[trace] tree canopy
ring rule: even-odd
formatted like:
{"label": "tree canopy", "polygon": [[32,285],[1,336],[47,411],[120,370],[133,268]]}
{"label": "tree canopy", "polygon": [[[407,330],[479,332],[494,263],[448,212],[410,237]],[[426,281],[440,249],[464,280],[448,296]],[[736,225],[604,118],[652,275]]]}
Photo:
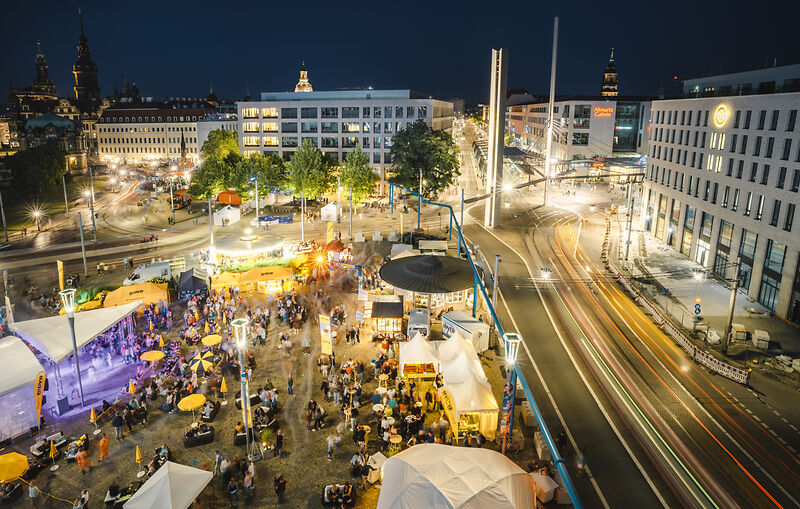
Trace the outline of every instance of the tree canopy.
{"label": "tree canopy", "polygon": [[267,156],[260,154],[253,154],[242,159],[238,164],[238,182],[236,188],[241,194],[253,190],[257,182],[259,195],[264,196],[266,193],[275,192],[286,185],[286,166],[282,158],[274,154]]}
{"label": "tree canopy", "polygon": [[334,167],[334,161],[324,156],[320,150],[308,139],[304,139],[300,147],[292,156],[287,165],[287,186],[297,195],[303,194],[307,197],[316,197],[322,195],[328,190],[333,179]]}
{"label": "tree canopy", "polygon": [[55,143],[47,143],[40,146],[18,152],[11,156],[1,159],[13,176],[12,187],[22,196],[28,196],[53,192],[61,183],[61,176],[66,172],[66,159],[64,154]]}
{"label": "tree canopy", "polygon": [[210,132],[207,139],[201,148],[201,152],[204,158],[208,158],[223,159],[231,153],[239,154],[237,134],[233,132],[221,129],[217,129]]}
{"label": "tree canopy", "polygon": [[361,203],[367,197],[374,193],[377,177],[372,169],[369,165],[369,156],[361,150],[360,146],[357,145],[355,150],[348,152],[341,169],[341,183],[347,189],[352,188],[353,198],[353,202],[357,204]]}
{"label": "tree canopy", "polygon": [[395,174],[391,181],[414,190],[418,190],[420,169],[425,183],[423,187],[423,194],[428,195],[436,194],[454,183],[459,174],[458,151],[450,135],[446,132],[432,129],[422,120],[418,120],[404,129],[397,132],[392,140],[391,153]]}

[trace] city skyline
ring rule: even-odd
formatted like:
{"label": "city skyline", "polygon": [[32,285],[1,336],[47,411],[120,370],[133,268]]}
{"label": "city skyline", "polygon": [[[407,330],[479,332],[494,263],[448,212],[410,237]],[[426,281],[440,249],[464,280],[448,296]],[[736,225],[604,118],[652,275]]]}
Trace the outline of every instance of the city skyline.
{"label": "city skyline", "polygon": [[[292,25],[273,20],[290,19],[292,9],[277,7],[269,11],[248,11],[250,19],[264,19],[251,30],[239,24],[241,12],[209,15],[210,4],[201,3],[191,13],[182,8],[145,5],[133,12],[88,1],[82,5],[86,35],[97,65],[102,95],[107,96],[127,78],[138,85],[144,96],[160,99],[168,97],[206,97],[212,82],[217,97],[241,100],[248,88],[254,98],[259,92],[291,90],[303,60],[318,90],[373,87],[377,89],[406,88],[423,91],[435,98],[463,97],[469,102],[483,102],[488,94],[488,58],[491,47],[508,47],[510,55],[509,88],[523,88],[537,94],[547,91],[553,15],[561,17],[557,93],[599,95],[602,72],[613,46],[620,75],[620,94],[655,96],[663,84],[668,95],[678,95],[679,88],[673,77],[682,79],[710,73],[729,72],[797,61],[798,51],[788,40],[790,30],[780,30],[781,20],[769,20],[775,30],[752,40],[729,41],[720,47],[718,37],[706,24],[709,15],[719,20],[719,26],[732,26],[736,15],[710,6],[692,7],[697,17],[676,19],[675,13],[662,13],[646,32],[639,29],[655,14],[623,9],[610,13],[588,4],[572,13],[550,10],[509,29],[509,13],[476,16],[470,9],[460,12],[440,6],[404,10],[357,8],[357,17],[326,7],[312,7],[323,14]],[[72,96],[72,70],[79,31],[77,5],[51,4],[49,17],[38,16],[40,6],[14,4],[4,19],[16,21],[2,30],[3,46],[15,49],[0,56],[4,93],[11,82],[16,88],[30,85],[37,40],[41,42],[59,96]],[[655,44],[642,44],[643,33],[659,34],[680,29],[677,39],[658,38]],[[208,25],[210,19],[225,19],[231,22]],[[363,57],[352,58],[352,47]],[[440,22],[450,18],[452,25]]]}

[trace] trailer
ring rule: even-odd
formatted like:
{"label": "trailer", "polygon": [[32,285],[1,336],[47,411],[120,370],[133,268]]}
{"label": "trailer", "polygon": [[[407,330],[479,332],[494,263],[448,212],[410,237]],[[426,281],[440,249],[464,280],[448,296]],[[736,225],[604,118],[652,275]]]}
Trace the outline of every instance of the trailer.
{"label": "trailer", "polygon": [[442,334],[444,339],[447,340],[457,331],[466,339],[470,339],[474,347],[477,352],[482,352],[486,350],[490,347],[490,340],[489,325],[482,322],[463,311],[452,311],[442,315]]}

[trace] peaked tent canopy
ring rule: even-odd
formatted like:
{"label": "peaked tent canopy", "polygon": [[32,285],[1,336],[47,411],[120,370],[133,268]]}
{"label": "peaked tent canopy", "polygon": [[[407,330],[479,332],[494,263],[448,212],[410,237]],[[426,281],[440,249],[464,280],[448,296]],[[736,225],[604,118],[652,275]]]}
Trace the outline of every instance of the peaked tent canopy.
{"label": "peaked tent canopy", "polygon": [[[58,363],[72,355],[73,349],[70,330],[67,318],[63,316],[53,316],[10,324],[11,331]],[[142,306],[142,301],[136,301],[123,305],[103,308],[75,313],[75,330],[77,349],[81,348],[110,328],[124,319]],[[129,286],[124,288],[128,289],[134,287]]]}
{"label": "peaked tent canopy", "polygon": [[39,425],[39,408],[36,396],[37,385],[43,389],[44,379],[44,371],[40,363],[28,345],[18,338],[13,336],[7,336],[0,340],[0,366],[2,370],[0,374],[0,440],[5,440],[22,434]]}
{"label": "peaked tent canopy", "polygon": [[497,428],[499,408],[489,383],[473,376],[460,383],[446,383],[445,388],[441,390],[443,408],[456,434],[460,432],[462,415],[472,413],[478,429],[488,440],[494,440]]}
{"label": "peaked tent canopy", "polygon": [[117,306],[134,302],[140,302],[140,306],[162,301],[169,302],[168,284],[164,283],[159,283],[145,282],[139,284],[124,286],[112,291],[107,294],[103,303],[103,307],[110,307]]}
{"label": "peaked tent canopy", "polygon": [[5,336],[0,341],[0,359],[2,359],[2,372],[0,376],[0,397],[18,389],[32,384],[43,370],[42,366],[30,348],[19,338],[12,336]]}
{"label": "peaked tent canopy", "polygon": [[181,273],[179,279],[178,288],[180,292],[191,292],[206,289],[208,280],[207,274],[203,271],[194,268]]}
{"label": "peaked tent canopy", "polygon": [[163,466],[159,468],[153,476],[145,482],[142,486],[124,505],[124,509],[187,509],[211,480],[214,475],[210,472],[168,461]]}
{"label": "peaked tent canopy", "polygon": [[400,373],[404,373],[404,366],[411,364],[433,364],[434,370],[438,372],[438,365],[439,363],[434,346],[429,342],[418,332],[409,342],[399,342]]}
{"label": "peaked tent canopy", "polygon": [[439,444],[420,444],[403,451],[386,460],[383,466],[383,481],[376,509],[416,509],[422,507],[429,509],[514,509],[535,507],[535,489],[533,480],[524,470],[500,453],[488,449],[456,447]]}
{"label": "peaked tent canopy", "polygon": [[467,289],[473,286],[474,276],[469,262],[455,257],[427,255],[418,255],[392,260],[383,265],[380,270],[380,277],[394,287],[409,291],[432,294],[450,293]]}
{"label": "peaked tent canopy", "polygon": [[462,351],[458,356],[453,359],[441,361],[440,370],[445,380],[448,384],[452,384],[464,382],[474,377],[485,382],[486,378],[479,361],[470,358],[466,351]]}
{"label": "peaked tent canopy", "polygon": [[470,341],[464,338],[462,334],[459,330],[455,330],[449,339],[441,342],[438,346],[438,355],[441,361],[451,360],[458,356],[461,352],[466,351],[471,353],[470,357],[474,356],[475,360],[477,357],[474,347]]}

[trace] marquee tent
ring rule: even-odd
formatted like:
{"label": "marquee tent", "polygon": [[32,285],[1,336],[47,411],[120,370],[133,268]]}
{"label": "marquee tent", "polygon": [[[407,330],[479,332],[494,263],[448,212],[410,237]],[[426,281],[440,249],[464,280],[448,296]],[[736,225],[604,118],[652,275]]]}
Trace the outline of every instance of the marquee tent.
{"label": "marquee tent", "polygon": [[534,483],[531,477],[504,455],[490,449],[457,447],[438,444],[420,444],[403,451],[386,460],[383,466],[383,481],[376,509],[415,509],[423,507],[427,509],[515,509],[535,507]]}
{"label": "marquee tent", "polygon": [[240,209],[227,205],[214,213],[214,224],[218,226],[229,225],[238,222],[241,218]]}
{"label": "marquee tent", "polygon": [[450,384],[462,383],[473,377],[483,381],[487,380],[479,361],[470,358],[466,351],[462,351],[458,356],[453,359],[440,362],[440,370],[445,381]]}
{"label": "marquee tent", "polygon": [[187,509],[200,494],[213,477],[211,472],[168,461],[158,469],[124,505],[124,509]]}
{"label": "marquee tent", "polygon": [[336,202],[332,202],[320,208],[320,217],[322,221],[336,221],[338,217],[338,205]]}
{"label": "marquee tent", "polygon": [[197,268],[193,268],[181,273],[179,279],[178,288],[179,292],[193,292],[206,289],[208,280],[207,274],[203,271]]}
{"label": "marquee tent", "polygon": [[279,292],[291,289],[287,284],[292,278],[294,274],[292,268],[277,265],[275,266],[256,267],[240,275],[239,284],[243,292],[251,292],[260,291],[265,293],[274,292]]}
{"label": "marquee tent", "polygon": [[417,333],[409,342],[399,342],[399,350],[400,372],[405,376],[434,376],[438,371],[438,360],[435,349],[421,334]]}
{"label": "marquee tent", "polygon": [[158,283],[147,282],[134,285],[124,286],[112,291],[107,294],[103,303],[104,308],[126,305],[133,302],[139,302],[140,306],[162,302],[169,303],[169,296],[168,285],[165,283]]}
{"label": "marquee tent", "polygon": [[[64,316],[53,316],[9,324],[12,332],[58,363],[73,354],[73,347],[68,319]],[[108,307],[75,313],[75,331],[77,347],[81,348],[112,327],[136,311],[142,305],[142,301],[137,301],[123,305]],[[123,287],[129,289],[134,287]]]}
{"label": "marquee tent", "polygon": [[211,277],[211,288],[214,290],[228,289],[230,287],[237,287],[239,286],[242,273],[231,272],[222,272],[217,275]]}
{"label": "marquee tent", "polygon": [[44,390],[44,370],[31,349],[19,338],[12,336],[7,336],[0,340],[0,366],[3,370],[0,374],[0,441],[18,436],[32,428],[38,426],[40,411],[36,396],[38,382]]}
{"label": "marquee tent", "polygon": [[449,339],[439,342],[437,352],[439,359],[443,361],[447,360],[451,360],[455,358],[463,352],[467,352],[467,355],[472,359],[477,360],[478,358],[474,347],[470,341],[464,338],[460,331],[456,330]]}
{"label": "marquee tent", "polygon": [[499,407],[488,382],[482,381],[474,377],[469,377],[466,381],[459,383],[447,383],[445,388],[441,389],[443,406],[454,433],[458,435],[465,432],[478,431],[489,440],[494,440],[498,421]]}

